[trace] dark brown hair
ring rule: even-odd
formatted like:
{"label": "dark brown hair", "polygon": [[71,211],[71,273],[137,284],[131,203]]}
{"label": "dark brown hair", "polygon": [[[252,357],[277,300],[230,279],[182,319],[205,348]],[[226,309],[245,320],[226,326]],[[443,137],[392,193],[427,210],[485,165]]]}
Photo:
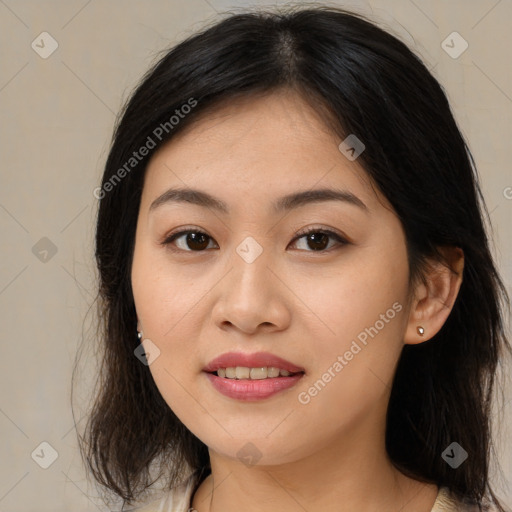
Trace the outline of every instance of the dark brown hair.
{"label": "dark brown hair", "polygon": [[[163,475],[169,489],[192,471],[209,473],[208,448],[185,427],[161,397],[148,368],[133,355],[140,342],[136,335],[136,315],[131,286],[131,267],[139,205],[146,166],[154,151],[211,108],[236,96],[249,96],[285,88],[301,93],[317,111],[323,111],[342,139],[355,133],[367,146],[357,161],[391,204],[405,229],[412,281],[422,278],[427,258],[443,259],[437,248],[454,245],[464,250],[465,264],[461,288],[451,313],[440,332],[427,342],[404,346],[393,383],[387,418],[386,443],[390,458],[401,471],[417,479],[450,488],[456,494],[482,506],[487,496],[503,511],[489,484],[489,462],[492,445],[490,409],[498,360],[511,350],[503,328],[503,309],[510,302],[492,258],[484,225],[489,216],[480,191],[477,173],[471,154],[456,124],[444,91],[419,58],[403,43],[362,16],[339,9],[322,7],[232,15],[182,42],[167,52],[143,79],[121,112],[104,171],[97,221],[96,258],[99,272],[100,360],[102,364],[94,402],[84,434],[79,436],[81,453],[97,482],[126,501],[132,501]],[[156,144],[146,157],[108,188],[116,174],[151,135]],[[471,455],[456,469],[452,469],[440,455],[455,440]],[[193,97],[197,104],[170,129],[169,118]],[[155,138],[155,129],[167,123],[168,129]],[[158,468],[158,475],[153,479],[150,468]]]}

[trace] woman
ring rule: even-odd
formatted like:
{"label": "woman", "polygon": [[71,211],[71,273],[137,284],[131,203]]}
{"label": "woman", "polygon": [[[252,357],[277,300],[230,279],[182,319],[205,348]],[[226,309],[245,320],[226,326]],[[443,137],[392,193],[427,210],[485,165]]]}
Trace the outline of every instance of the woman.
{"label": "woman", "polygon": [[[362,17],[333,7],[233,15],[176,46],[147,74],[127,104],[117,126],[98,196],[96,254],[99,271],[104,364],[97,397],[80,448],[97,481],[125,501],[123,509],[185,511],[336,510],[425,512],[443,510],[504,510],[489,485],[490,403],[498,359],[510,348],[502,327],[503,304],[508,298],[490,253],[483,223],[484,205],[470,152],[456,125],[443,90],[419,59],[401,42]],[[165,492],[155,500],[143,491],[165,475]]]}

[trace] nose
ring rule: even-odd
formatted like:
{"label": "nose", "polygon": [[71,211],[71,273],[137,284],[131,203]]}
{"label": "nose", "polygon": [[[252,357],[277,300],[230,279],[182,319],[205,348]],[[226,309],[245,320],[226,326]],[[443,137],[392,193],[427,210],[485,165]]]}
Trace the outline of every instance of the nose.
{"label": "nose", "polygon": [[247,334],[253,334],[259,331],[268,332],[278,331],[286,329],[290,322],[291,316],[288,302],[289,292],[282,279],[278,275],[265,251],[253,261],[248,262],[236,252],[231,260],[231,269],[218,285],[216,300],[212,312],[213,320],[218,327],[224,330],[231,328]]}

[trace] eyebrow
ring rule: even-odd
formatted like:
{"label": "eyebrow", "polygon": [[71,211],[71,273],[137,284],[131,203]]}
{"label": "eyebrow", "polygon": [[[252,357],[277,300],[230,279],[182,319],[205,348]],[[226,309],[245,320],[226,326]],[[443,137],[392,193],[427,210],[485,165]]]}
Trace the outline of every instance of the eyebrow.
{"label": "eyebrow", "polygon": [[[278,199],[271,205],[275,214],[280,213],[301,207],[308,204],[330,201],[339,201],[359,207],[367,213],[369,212],[368,208],[359,198],[349,191],[327,188],[294,192]],[[201,190],[190,188],[170,188],[154,200],[151,204],[149,210],[150,212],[165,204],[177,202],[178,203],[190,203],[203,207],[212,209],[225,214],[229,214],[229,207],[225,202]]]}

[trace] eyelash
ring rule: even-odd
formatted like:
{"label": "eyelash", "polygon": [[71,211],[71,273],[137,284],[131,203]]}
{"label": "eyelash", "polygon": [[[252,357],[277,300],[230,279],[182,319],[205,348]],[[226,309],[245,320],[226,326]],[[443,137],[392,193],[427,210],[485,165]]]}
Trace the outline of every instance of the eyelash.
{"label": "eyelash", "polygon": [[[204,252],[208,249],[204,249],[200,251],[187,250],[171,247],[172,244],[175,240],[191,233],[195,233],[205,235],[211,240],[214,239],[207,234],[199,229],[188,229],[169,234],[161,243],[161,245],[169,247],[173,252],[182,252],[199,253]],[[296,237],[291,241],[293,243],[313,233],[318,233],[326,235],[336,240],[340,246],[347,245],[349,242],[339,234],[331,230],[315,227],[308,228],[303,231],[298,233]],[[324,253],[331,252],[333,248],[328,249],[324,249],[316,251],[312,250],[304,252],[319,253]]]}

